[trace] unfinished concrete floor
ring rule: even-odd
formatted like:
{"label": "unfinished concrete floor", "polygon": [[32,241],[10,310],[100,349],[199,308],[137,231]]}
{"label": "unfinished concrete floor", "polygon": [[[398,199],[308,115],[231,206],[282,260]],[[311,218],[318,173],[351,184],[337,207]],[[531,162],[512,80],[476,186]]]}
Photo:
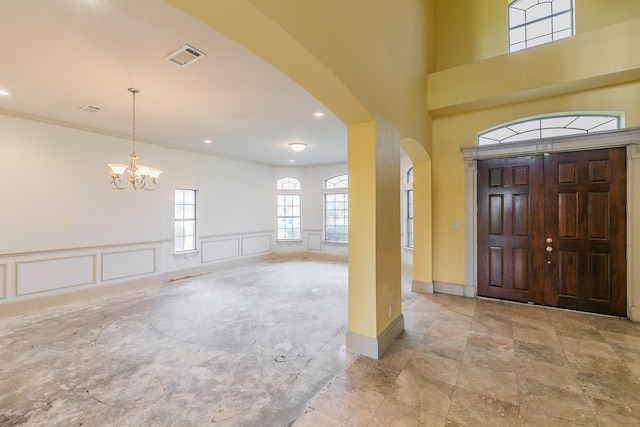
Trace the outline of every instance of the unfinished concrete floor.
{"label": "unfinished concrete floor", "polygon": [[0,426],[204,426],[288,426],[305,409],[309,402],[353,357],[346,354],[344,346],[347,321],[347,265],[340,263],[305,261],[269,262],[213,273],[171,283],[165,286],[110,298],[79,303],[0,320]]}
{"label": "unfinished concrete floor", "polygon": [[300,427],[527,426],[640,426],[640,325],[626,320],[549,308],[444,295],[416,295],[407,290],[409,279],[403,275],[403,308],[406,330],[380,361],[344,352],[347,315],[347,266],[339,263],[299,261],[266,263],[204,275],[158,288],[101,300],[91,301],[0,320],[0,426],[288,426]]}

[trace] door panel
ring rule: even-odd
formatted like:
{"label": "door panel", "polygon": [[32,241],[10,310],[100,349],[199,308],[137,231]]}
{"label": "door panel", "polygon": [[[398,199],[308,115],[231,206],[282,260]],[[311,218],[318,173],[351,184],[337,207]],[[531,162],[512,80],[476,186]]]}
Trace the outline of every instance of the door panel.
{"label": "door panel", "polygon": [[608,149],[478,161],[478,295],[626,316],[626,148]]}
{"label": "door panel", "polygon": [[541,156],[529,156],[512,159],[497,159],[478,162],[478,175],[479,189],[478,197],[479,211],[484,213],[487,221],[479,221],[479,246],[485,249],[479,252],[479,295],[522,301],[534,301],[542,302],[543,293],[541,275],[542,267],[542,254],[531,250],[532,240],[541,238],[543,212],[540,208],[543,197],[542,188],[538,185],[531,185],[542,180],[542,170],[543,164]]}
{"label": "door panel", "polygon": [[545,157],[545,236],[554,239],[550,246],[554,251],[545,253],[545,301],[556,306],[594,312],[626,316],[626,148],[612,149],[553,154]]}

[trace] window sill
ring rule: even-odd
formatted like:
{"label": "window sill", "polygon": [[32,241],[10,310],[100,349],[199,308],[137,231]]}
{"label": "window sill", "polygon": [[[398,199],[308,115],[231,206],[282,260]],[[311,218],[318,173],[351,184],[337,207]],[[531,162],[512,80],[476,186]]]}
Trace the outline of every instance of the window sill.
{"label": "window sill", "polygon": [[302,239],[278,239],[280,240],[276,240],[276,244],[297,244],[302,243]]}
{"label": "window sill", "polygon": [[185,259],[197,256],[200,252],[200,250],[191,250],[193,251],[174,252],[173,255],[174,259],[178,259],[183,258]]}
{"label": "window sill", "polygon": [[348,242],[343,242],[331,241],[323,240],[323,244],[334,245],[343,246],[347,246],[348,244]]}

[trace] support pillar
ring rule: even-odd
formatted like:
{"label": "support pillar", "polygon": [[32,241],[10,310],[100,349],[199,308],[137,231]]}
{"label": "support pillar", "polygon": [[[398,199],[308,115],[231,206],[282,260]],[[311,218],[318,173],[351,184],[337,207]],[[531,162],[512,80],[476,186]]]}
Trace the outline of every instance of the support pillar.
{"label": "support pillar", "polygon": [[400,140],[398,131],[383,119],[348,126],[349,217],[349,286],[347,351],[379,359],[404,329],[404,321],[401,309],[401,264],[400,201]]}

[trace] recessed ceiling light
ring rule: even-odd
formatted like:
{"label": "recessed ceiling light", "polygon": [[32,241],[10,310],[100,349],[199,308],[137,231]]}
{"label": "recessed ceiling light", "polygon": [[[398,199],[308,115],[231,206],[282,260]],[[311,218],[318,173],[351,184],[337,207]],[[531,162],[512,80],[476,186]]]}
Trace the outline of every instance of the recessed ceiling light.
{"label": "recessed ceiling light", "polygon": [[294,151],[299,152],[303,151],[305,149],[307,144],[302,142],[293,142],[289,144],[290,148]]}
{"label": "recessed ceiling light", "polygon": [[316,117],[322,117],[324,116],[324,112],[318,111],[319,112],[315,112],[314,115]]}
{"label": "recessed ceiling light", "polygon": [[208,139],[206,139],[205,138],[204,143],[208,144],[212,143],[212,140]]}
{"label": "recessed ceiling light", "polygon": [[296,161],[292,159],[289,160],[290,163],[294,163]]}
{"label": "recessed ceiling light", "polygon": [[7,96],[11,94],[7,91],[3,89],[0,89],[0,95]]}

